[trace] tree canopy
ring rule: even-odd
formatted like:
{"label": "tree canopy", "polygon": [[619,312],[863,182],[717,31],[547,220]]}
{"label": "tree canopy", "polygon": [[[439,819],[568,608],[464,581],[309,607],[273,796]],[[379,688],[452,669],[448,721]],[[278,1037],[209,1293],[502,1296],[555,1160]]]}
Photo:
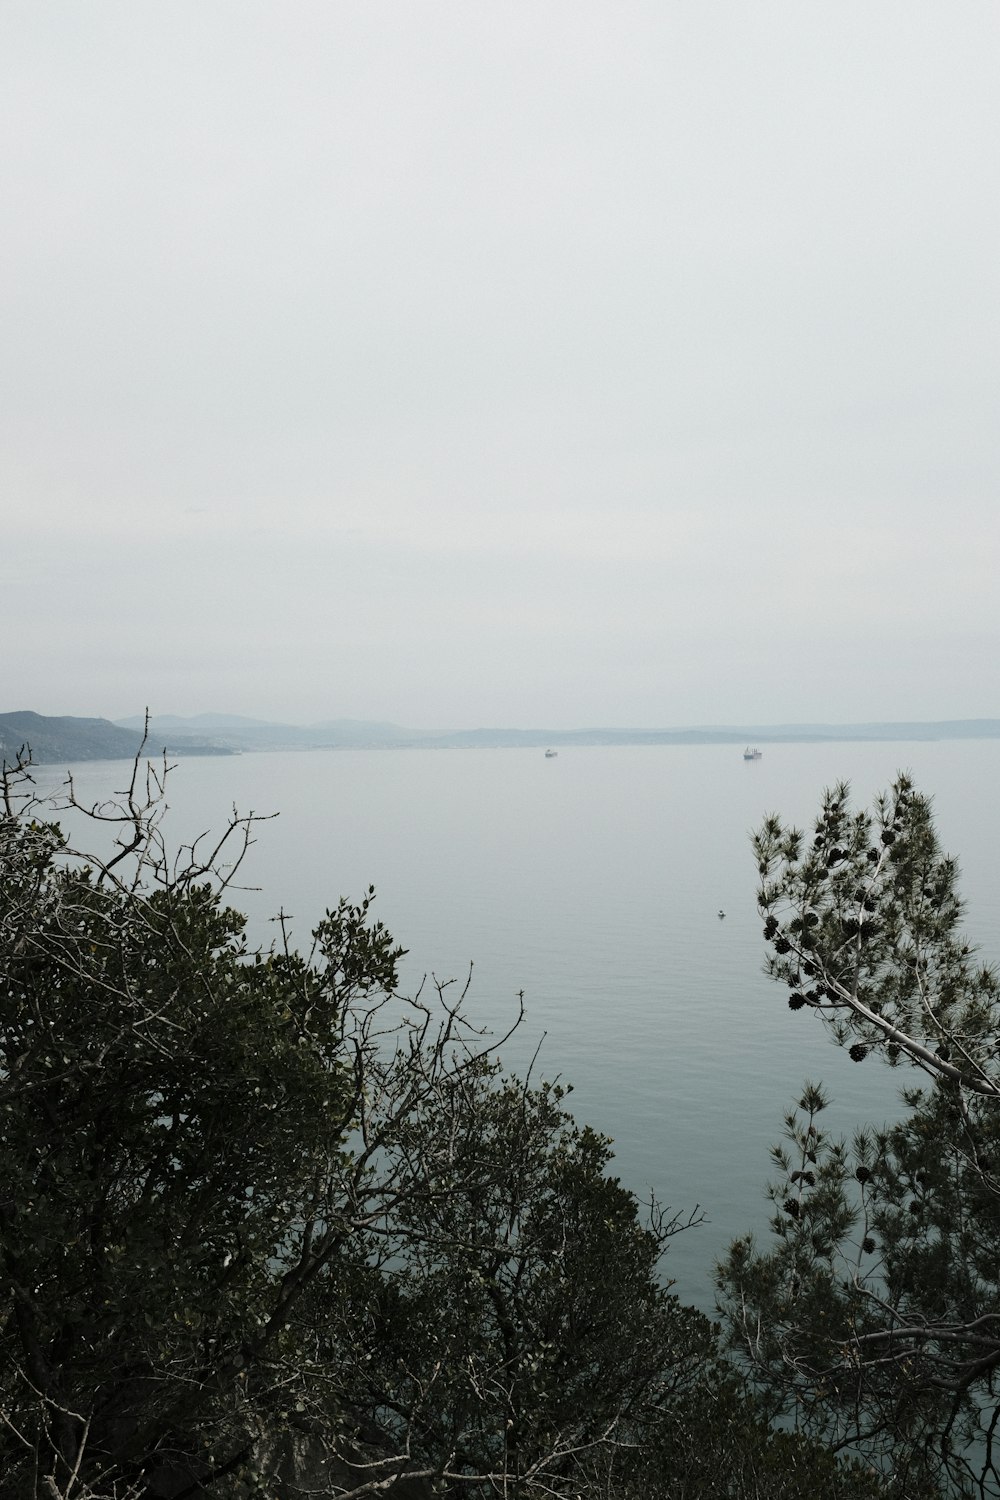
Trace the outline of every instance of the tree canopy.
{"label": "tree canopy", "polygon": [[747,1360],[771,1409],[837,1448],[860,1452],[907,1494],[1000,1495],[997,1372],[1000,1362],[1000,984],[994,971],[980,962],[962,933],[956,862],[941,851],[929,801],[902,775],[870,812],[852,809],[845,784],[828,791],[810,836],[769,817],[755,837],[769,972],[788,988],[790,1010],[818,1015],[856,1063],[909,1066],[920,1078],[903,1089],[904,1117],[885,1129],[862,1128],[847,1142],[824,1129],[824,1090],[808,1084],[785,1121],[784,1140],[773,1150],[773,1245],[762,1251],[749,1236],[734,1243],[717,1279],[732,1343]]}
{"label": "tree canopy", "polygon": [[254,822],[235,815],[217,844],[169,854],[161,827],[163,771],[141,775],[138,761],[129,788],[113,803],[88,812],[117,835],[102,858],[77,851],[33,794],[26,762],[4,773],[0,793],[0,1473],[11,1500],[153,1500],[392,1496],[553,1497],[584,1499],[861,1500],[881,1492],[876,1479],[801,1434],[770,1430],[763,1408],[720,1354],[713,1325],[677,1300],[663,1276],[660,1257],[684,1221],[640,1203],[610,1172],[610,1142],[571,1119],[560,1084],[505,1075],[494,1047],[467,1019],[465,994],[445,984],[406,998],[397,993],[400,949],[371,912],[373,892],[330,908],[304,955],[287,938],[256,948],[230,899]]}

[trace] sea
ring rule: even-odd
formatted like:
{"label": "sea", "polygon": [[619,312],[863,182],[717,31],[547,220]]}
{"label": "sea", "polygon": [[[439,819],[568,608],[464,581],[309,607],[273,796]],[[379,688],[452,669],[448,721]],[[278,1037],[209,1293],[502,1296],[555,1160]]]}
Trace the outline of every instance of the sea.
{"label": "sea", "polygon": [[[823,1082],[832,1100],[826,1119],[835,1134],[899,1117],[899,1088],[914,1076],[870,1058],[858,1065],[833,1043],[815,1013],[788,1010],[786,992],[766,977],[750,833],[771,811],[808,828],[827,786],[846,778],[858,805],[867,804],[903,769],[932,797],[942,843],[960,861],[968,934],[988,962],[1000,961],[1000,740],[767,744],[759,761],[744,761],[741,746],[573,747],[547,759],[541,749],[291,751],[177,759],[167,778],[165,836],[171,847],[223,829],[233,808],[262,816],[231,900],[247,913],[253,938],[267,945],[277,935],[273,917],[283,910],[301,947],[327,908],[376,887],[375,912],[404,947],[403,988],[469,982],[467,1010],[477,1027],[503,1037],[524,1005],[524,1020],[499,1049],[505,1068],[572,1085],[567,1107],[614,1142],[613,1172],[628,1188],[701,1223],[671,1239],[663,1270],[682,1299],[712,1312],[712,1266],[732,1239],[749,1231],[767,1242],[769,1150],[806,1080]],[[93,803],[121,790],[128,768],[118,762],[90,762],[74,769],[77,797]],[[47,766],[37,773],[43,785],[57,781]]]}

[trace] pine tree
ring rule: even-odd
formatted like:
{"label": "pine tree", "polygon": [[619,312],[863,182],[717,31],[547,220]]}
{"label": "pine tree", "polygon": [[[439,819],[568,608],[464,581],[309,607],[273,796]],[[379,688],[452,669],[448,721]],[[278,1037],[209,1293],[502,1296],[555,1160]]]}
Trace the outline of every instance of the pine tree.
{"label": "pine tree", "polygon": [[903,1090],[905,1118],[890,1128],[860,1130],[850,1143],[832,1138],[823,1127],[824,1091],[808,1084],[785,1121],[784,1141],[773,1150],[773,1246],[761,1251],[749,1236],[733,1244],[717,1278],[731,1342],[749,1363],[772,1409],[839,1448],[860,1450],[909,1495],[937,1485],[953,1495],[1000,1495],[1000,1466],[994,1444],[1000,1416],[994,1378],[1000,1361],[1000,986],[993,970],[979,963],[962,933],[956,862],[940,850],[929,801],[902,775],[869,813],[852,810],[846,784],[828,791],[810,837],[770,816],[754,838],[769,973],[788,988],[790,1010],[816,1013],[856,1063],[910,1067],[924,1078]]}

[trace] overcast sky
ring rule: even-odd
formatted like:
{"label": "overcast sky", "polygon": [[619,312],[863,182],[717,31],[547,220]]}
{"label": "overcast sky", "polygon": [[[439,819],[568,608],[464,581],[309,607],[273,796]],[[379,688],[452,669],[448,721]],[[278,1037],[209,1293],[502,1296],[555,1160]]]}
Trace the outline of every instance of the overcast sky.
{"label": "overcast sky", "polygon": [[993,0],[718,0],[119,0],[4,0],[0,7],[0,577],[5,625],[0,708],[83,714],[235,712],[280,719],[382,718],[417,727],[630,725],[999,716],[1000,370],[1000,9]]}

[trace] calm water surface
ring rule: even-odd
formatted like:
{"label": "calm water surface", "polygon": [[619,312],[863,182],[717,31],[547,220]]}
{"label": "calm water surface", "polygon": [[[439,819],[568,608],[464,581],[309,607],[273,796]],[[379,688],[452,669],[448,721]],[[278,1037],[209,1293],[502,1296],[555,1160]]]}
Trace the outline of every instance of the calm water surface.
{"label": "calm water surface", "polygon": [[[177,840],[223,824],[230,807],[281,814],[259,829],[245,878],[261,888],[238,898],[265,942],[273,933],[266,920],[282,906],[302,943],[327,906],[376,885],[378,914],[409,952],[404,973],[411,987],[426,974],[462,982],[475,961],[469,1010],[480,1023],[502,1031],[525,993],[526,1023],[503,1050],[504,1063],[523,1069],[544,1033],[538,1071],[573,1083],[576,1115],[614,1138],[618,1172],[628,1186],[685,1212],[700,1205],[707,1222],[673,1241],[667,1267],[683,1297],[711,1309],[710,1266],[735,1234],[766,1227],[768,1148],[805,1078],[822,1079],[836,1100],[828,1116],[838,1130],[891,1116],[903,1074],[848,1061],[809,1012],[789,1013],[784,992],[761,974],[763,951],[748,833],[770,810],[808,824],[825,786],[848,777],[858,800],[867,801],[904,768],[934,797],[942,840],[961,860],[969,933],[990,960],[1000,960],[1000,821],[994,791],[1000,776],[1000,741],[771,746],[757,763],[744,763],[738,747],[611,747],[568,749],[549,761],[537,750],[287,752],[180,761],[169,782],[170,822]],[[97,798],[121,783],[123,763],[92,763],[76,773],[80,795]]]}

